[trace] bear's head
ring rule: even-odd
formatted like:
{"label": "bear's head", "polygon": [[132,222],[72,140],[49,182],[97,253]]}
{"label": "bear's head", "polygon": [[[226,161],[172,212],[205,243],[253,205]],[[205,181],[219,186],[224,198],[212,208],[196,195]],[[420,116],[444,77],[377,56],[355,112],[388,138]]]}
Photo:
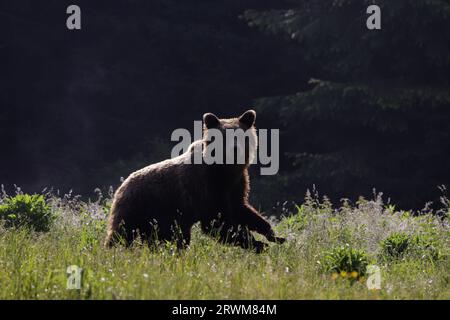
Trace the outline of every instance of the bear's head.
{"label": "bear's head", "polygon": [[203,155],[206,163],[210,164],[214,163],[232,165],[250,165],[254,160],[256,155],[257,145],[257,137],[255,127],[256,112],[253,110],[248,110],[239,117],[227,119],[220,119],[215,115],[211,113],[204,114],[203,119],[204,126],[203,137],[205,145]]}

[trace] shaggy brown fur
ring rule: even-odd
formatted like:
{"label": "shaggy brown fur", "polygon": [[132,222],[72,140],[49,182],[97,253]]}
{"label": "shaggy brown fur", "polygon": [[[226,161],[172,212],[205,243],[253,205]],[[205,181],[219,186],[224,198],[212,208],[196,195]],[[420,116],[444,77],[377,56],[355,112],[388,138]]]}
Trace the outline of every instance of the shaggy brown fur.
{"label": "shaggy brown fur", "polygon": [[[195,223],[200,221],[202,230],[210,235],[217,236],[223,243],[231,243],[246,248],[254,248],[259,252],[265,247],[265,243],[255,240],[248,230],[259,232],[270,241],[282,243],[285,239],[276,237],[272,228],[248,202],[249,192],[249,182],[248,169],[251,155],[246,154],[246,164],[227,165],[223,164],[186,164],[186,157],[193,159],[195,153],[207,149],[209,144],[206,138],[209,129],[216,128],[220,130],[240,128],[251,131],[252,138],[256,141],[256,132],[253,125],[257,113],[250,109],[240,117],[231,119],[220,119],[210,113],[204,115],[204,130],[203,139],[193,143],[187,152],[175,158],[156,163],[133,173],[127,178],[116,192],[110,214],[106,243],[109,247],[121,237],[128,245],[138,234],[144,242],[153,243],[157,240],[167,240],[176,241],[179,248],[189,245],[191,228]],[[248,144],[245,149],[249,151]]]}

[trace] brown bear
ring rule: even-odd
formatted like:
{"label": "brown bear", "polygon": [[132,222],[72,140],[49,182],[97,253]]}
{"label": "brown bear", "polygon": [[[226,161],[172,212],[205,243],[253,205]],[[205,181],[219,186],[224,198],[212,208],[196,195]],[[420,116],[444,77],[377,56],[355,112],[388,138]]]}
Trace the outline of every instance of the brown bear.
{"label": "brown bear", "polygon": [[[129,245],[137,235],[147,243],[152,244],[161,241],[176,241],[177,247],[182,248],[190,244],[191,226],[200,221],[202,231],[217,238],[222,242],[262,251],[267,243],[256,241],[249,231],[255,231],[265,236],[269,241],[283,243],[285,239],[276,237],[271,225],[249,204],[249,181],[248,168],[255,155],[257,137],[254,125],[256,114],[254,110],[248,110],[238,118],[220,119],[210,112],[203,115],[203,138],[192,143],[187,151],[180,156],[151,165],[131,174],[116,191],[111,208],[105,245],[111,246],[120,239]],[[231,145],[234,151],[245,150],[245,161],[234,161],[231,165],[224,162],[208,164],[204,162],[197,164],[194,160],[205,156],[212,140],[210,134],[214,128],[216,132],[222,132],[225,138],[225,131],[240,129],[246,133],[244,147],[237,145],[234,138]],[[224,153],[229,152],[230,140],[224,143]]]}

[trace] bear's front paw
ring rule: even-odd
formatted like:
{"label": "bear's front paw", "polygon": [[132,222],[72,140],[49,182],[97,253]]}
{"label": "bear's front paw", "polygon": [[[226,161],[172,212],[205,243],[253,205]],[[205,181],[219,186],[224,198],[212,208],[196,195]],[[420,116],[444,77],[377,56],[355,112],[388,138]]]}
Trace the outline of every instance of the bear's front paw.
{"label": "bear's front paw", "polygon": [[256,241],[253,243],[253,247],[257,254],[258,253],[262,253],[268,246],[268,244],[260,241]]}
{"label": "bear's front paw", "polygon": [[281,237],[277,237],[273,234],[272,234],[266,238],[268,239],[268,240],[275,243],[279,244],[283,244],[286,240],[286,239]]}
{"label": "bear's front paw", "polygon": [[275,241],[274,242],[278,244],[283,244],[286,240],[285,238],[279,237],[275,237]]}

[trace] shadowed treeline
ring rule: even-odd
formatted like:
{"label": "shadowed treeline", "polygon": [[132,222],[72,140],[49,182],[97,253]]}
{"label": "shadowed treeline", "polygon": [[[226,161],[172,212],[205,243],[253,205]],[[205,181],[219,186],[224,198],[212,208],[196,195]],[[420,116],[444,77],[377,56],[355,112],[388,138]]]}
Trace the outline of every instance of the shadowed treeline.
{"label": "shadowed treeline", "polygon": [[[258,178],[253,188],[257,201],[267,207],[278,201],[303,199],[306,189],[314,184],[333,199],[371,194],[373,186],[404,206],[421,206],[438,195],[437,186],[450,183],[450,155],[449,64],[449,5],[439,1],[434,2],[401,0],[393,4],[382,0],[383,30],[378,33],[370,33],[365,28],[367,2],[360,1],[315,1],[285,0],[182,1],[166,0],[77,1],[82,13],[82,31],[68,31],[65,26],[67,1],[10,0],[0,3],[0,137],[1,141],[0,182],[10,189],[14,183],[30,192],[52,187],[89,196],[96,187],[118,186],[120,178],[145,165],[169,157],[171,148],[170,135],[174,129],[182,127],[193,130],[193,120],[200,120],[203,113],[213,112],[222,117],[235,116],[254,104],[258,110],[257,127],[281,129],[281,175]],[[321,79],[308,85],[310,78]]]}
{"label": "shadowed treeline", "polygon": [[82,11],[82,31],[68,31],[65,26],[67,1],[6,1],[0,8],[3,34],[0,47],[2,59],[2,94],[4,98],[0,117],[3,148],[0,172],[1,182],[9,186],[14,183],[28,190],[52,186],[86,194],[98,186],[117,185],[120,177],[143,165],[170,156],[170,134],[174,129],[182,127],[193,130],[193,120],[200,120],[203,113],[210,111],[225,116],[231,116],[249,107],[256,96],[290,92],[307,79],[294,49],[280,50],[282,40],[262,35],[237,17],[249,8],[270,8],[278,1],[229,1],[213,4],[209,1],[78,1]]}

